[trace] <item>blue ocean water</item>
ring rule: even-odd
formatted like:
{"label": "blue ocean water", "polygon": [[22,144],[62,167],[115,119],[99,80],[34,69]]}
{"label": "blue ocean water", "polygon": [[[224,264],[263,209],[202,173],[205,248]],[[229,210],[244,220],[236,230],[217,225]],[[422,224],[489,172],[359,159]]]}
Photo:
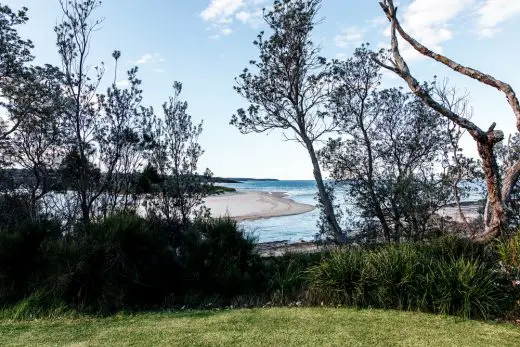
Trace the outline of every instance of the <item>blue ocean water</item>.
{"label": "blue ocean water", "polygon": [[[298,215],[277,217],[248,221],[244,221],[240,223],[246,231],[253,234],[258,240],[258,242],[265,242],[287,240],[291,242],[297,242],[301,240],[312,240],[317,232],[317,223],[319,215],[318,208],[313,211]],[[246,181],[242,183],[228,184],[224,185],[242,191],[284,192],[288,194],[287,198],[289,198],[297,202],[313,205],[317,205],[315,198],[317,191],[315,180],[292,180],[288,181],[283,180],[279,181]]]}
{"label": "blue ocean water", "polygon": [[[286,240],[292,242],[306,241],[313,240],[318,230],[317,223],[320,213],[318,209],[314,209],[313,211],[298,215],[277,217],[248,221],[244,221],[240,223],[247,232],[251,233],[257,238],[258,242],[266,242]],[[314,180],[281,180],[279,181],[245,181],[241,183],[227,184],[222,185],[234,188],[240,191],[286,192],[289,195],[286,197],[298,202],[313,205],[317,203],[316,198],[317,188]],[[474,201],[483,197],[483,189],[482,184],[471,183],[472,193],[464,200],[469,201]],[[343,199],[338,199],[339,204],[344,204]]]}

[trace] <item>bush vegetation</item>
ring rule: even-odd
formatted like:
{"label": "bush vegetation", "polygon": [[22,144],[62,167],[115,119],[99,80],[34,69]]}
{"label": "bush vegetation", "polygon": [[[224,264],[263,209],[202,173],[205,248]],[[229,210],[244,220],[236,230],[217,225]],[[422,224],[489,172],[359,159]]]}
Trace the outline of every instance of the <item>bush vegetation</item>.
{"label": "bush vegetation", "polygon": [[395,245],[350,246],[328,252],[309,254],[290,254],[280,257],[261,258],[255,251],[254,239],[247,236],[231,219],[197,219],[187,227],[176,227],[130,214],[115,215],[77,230],[69,235],[60,235],[56,224],[46,220],[37,225],[24,225],[1,231],[0,236],[0,304],[4,309],[2,317],[23,318],[69,314],[76,312],[106,314],[122,311],[173,309],[185,307],[311,305],[340,305],[420,311],[484,319],[501,316],[512,310],[520,295],[514,284],[518,277],[518,237],[493,245],[484,245],[454,237],[444,237],[424,242]]}

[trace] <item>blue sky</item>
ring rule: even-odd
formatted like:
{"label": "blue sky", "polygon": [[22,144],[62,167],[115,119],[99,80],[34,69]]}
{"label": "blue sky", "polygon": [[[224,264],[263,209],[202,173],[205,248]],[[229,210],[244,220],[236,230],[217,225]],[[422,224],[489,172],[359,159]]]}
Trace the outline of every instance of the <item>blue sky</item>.
{"label": "blue sky", "polygon": [[[113,70],[112,50],[122,50],[118,75],[118,84],[125,85],[125,71],[136,64],[139,68],[139,77],[143,80],[144,103],[153,106],[158,110],[172,92],[171,86],[176,79],[184,84],[183,96],[189,103],[189,110],[195,120],[204,119],[205,126],[200,141],[206,152],[201,161],[200,169],[208,167],[218,176],[272,177],[286,179],[312,179],[312,170],[305,150],[296,143],[283,141],[280,133],[241,135],[236,128],[228,125],[231,114],[247,104],[233,90],[234,79],[257,53],[252,43],[259,31],[264,28],[260,16],[262,8],[273,4],[270,0],[106,0],[94,15],[105,18],[101,30],[94,34],[89,64],[95,65],[104,60],[107,70],[105,86],[112,82]],[[401,0],[399,6],[402,25],[420,41],[462,63],[473,67],[508,82],[520,93],[520,79],[518,35],[520,31],[520,0]],[[381,47],[388,44],[387,27],[377,0],[323,0],[320,16],[325,20],[316,29],[314,39],[322,48],[322,55],[331,58],[348,57],[357,45],[367,41],[374,47]],[[412,71],[420,80],[431,80],[435,74],[440,78],[447,78],[461,90],[469,92],[474,112],[473,120],[484,129],[494,121],[507,134],[514,131],[514,116],[503,95],[493,89],[456,74],[440,65],[420,57],[404,46],[403,53],[409,60]],[[12,8],[28,6],[30,22],[21,29],[22,35],[35,41],[36,62],[59,64],[55,46],[54,26],[60,19],[59,0],[2,0]],[[476,147],[470,139],[465,139],[463,145],[468,154],[476,155]],[[403,85],[399,79],[389,75],[385,79],[385,85]]]}

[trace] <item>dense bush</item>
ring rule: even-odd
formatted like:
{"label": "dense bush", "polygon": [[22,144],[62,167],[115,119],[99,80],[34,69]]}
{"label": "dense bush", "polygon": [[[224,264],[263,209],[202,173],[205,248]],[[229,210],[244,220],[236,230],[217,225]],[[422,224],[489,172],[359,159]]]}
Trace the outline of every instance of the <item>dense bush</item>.
{"label": "dense bush", "polygon": [[82,310],[110,312],[122,309],[161,304],[164,297],[181,285],[177,283],[180,279],[181,270],[174,251],[168,242],[168,235],[160,229],[152,229],[148,221],[135,215],[117,215],[75,231],[73,236],[68,237],[58,244],[53,252],[55,271],[49,285],[54,285],[52,292]]}
{"label": "dense bush", "polygon": [[306,273],[309,267],[319,264],[324,254],[320,253],[302,253],[298,254],[287,254],[283,256],[263,259],[262,270],[263,285],[260,287],[265,297],[264,299],[274,305],[285,305],[293,303],[311,300],[308,290],[308,286]]}
{"label": "dense bush", "polygon": [[39,288],[45,279],[49,262],[48,249],[59,237],[59,228],[57,224],[51,221],[43,220],[37,223],[29,222],[25,220],[21,220],[17,226],[12,226],[9,228],[0,228],[0,306],[8,304],[23,298]]}
{"label": "dense bush", "polygon": [[484,255],[485,250],[479,246],[470,246],[464,241],[457,241],[452,239],[426,244],[416,244],[390,245],[370,250],[355,248],[349,248],[334,252],[308,271],[309,285],[316,299],[329,300],[336,304],[345,304],[350,306],[405,309],[456,315],[468,318],[487,318],[502,314],[510,310],[515,298],[506,279],[497,269],[494,262],[489,261],[491,255]]}
{"label": "dense bush", "polygon": [[193,303],[202,302],[204,297],[215,296],[227,301],[238,295],[257,293],[263,282],[260,257],[254,252],[254,241],[246,237],[234,221],[227,219],[202,219],[183,227],[176,225],[147,220],[133,214],[123,214],[109,217],[99,222],[83,226],[64,236],[60,235],[58,226],[49,222],[23,225],[0,231],[0,307],[12,305],[23,299],[17,306],[24,310],[28,303],[63,302],[80,311],[108,313],[120,310],[148,309],[161,307],[165,305],[184,305],[188,296],[198,298]]}
{"label": "dense bush", "polygon": [[497,251],[501,261],[504,266],[514,273],[520,274],[520,231],[510,238],[500,241],[497,245]]}
{"label": "dense bush", "polygon": [[238,227],[236,222],[227,217],[220,219],[201,219],[196,221],[188,230],[182,243],[181,252],[182,262],[186,269],[190,287],[199,289],[201,294],[208,295],[217,295],[226,298],[230,298],[240,294],[251,292],[259,283],[261,267],[259,256],[254,252],[254,239],[247,235]]}
{"label": "dense bush", "polygon": [[47,221],[0,229],[0,307],[11,308],[0,315],[21,318],[61,314],[71,308],[81,312],[108,313],[124,310],[138,310],[213,305],[338,305],[415,310],[460,316],[468,318],[487,318],[506,314],[520,297],[519,286],[513,285],[518,278],[518,236],[505,240],[497,246],[476,244],[464,239],[448,237],[410,244],[357,247],[352,246],[330,252],[285,255],[281,257],[263,258],[256,254],[254,240],[245,235],[235,221],[228,219],[200,219],[185,225],[170,224],[164,221],[144,219],[133,214],[121,214],[78,228],[62,236],[58,224]]}

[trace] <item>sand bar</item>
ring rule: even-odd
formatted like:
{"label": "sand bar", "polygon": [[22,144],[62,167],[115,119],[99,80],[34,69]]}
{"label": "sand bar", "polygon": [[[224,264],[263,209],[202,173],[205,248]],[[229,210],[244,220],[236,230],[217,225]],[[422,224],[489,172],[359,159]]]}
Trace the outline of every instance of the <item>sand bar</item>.
{"label": "sand bar", "polygon": [[229,216],[238,221],[259,219],[300,214],[312,211],[315,207],[311,205],[296,202],[290,199],[286,198],[286,194],[282,192],[238,192],[234,193],[207,197],[204,199],[205,205],[211,209],[211,216],[216,217]]}

